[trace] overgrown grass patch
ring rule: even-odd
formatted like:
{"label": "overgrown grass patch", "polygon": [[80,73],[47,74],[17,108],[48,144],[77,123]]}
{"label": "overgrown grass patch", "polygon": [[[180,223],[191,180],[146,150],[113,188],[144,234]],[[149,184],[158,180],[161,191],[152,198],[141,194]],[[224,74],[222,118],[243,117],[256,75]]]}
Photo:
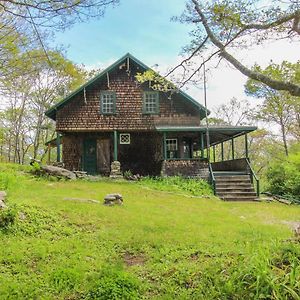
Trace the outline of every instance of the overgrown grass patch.
{"label": "overgrown grass patch", "polygon": [[[0,230],[0,299],[274,299],[299,299],[300,265],[300,244],[289,240],[292,236],[292,230],[285,224],[300,221],[300,206],[287,206],[277,203],[237,203],[223,202],[214,197],[201,199],[199,192],[182,186],[187,183],[175,178],[164,184],[162,180],[146,179],[139,182],[116,182],[109,180],[97,182],[77,181],[73,182],[61,181],[54,182],[32,177],[17,167],[11,168],[0,165],[1,175],[8,174],[6,186],[9,194],[9,205],[16,208],[16,220],[4,231]],[[107,207],[100,204],[71,201],[64,201],[65,198],[88,198],[102,202],[105,195],[113,192],[122,193],[124,200],[123,207]]]}

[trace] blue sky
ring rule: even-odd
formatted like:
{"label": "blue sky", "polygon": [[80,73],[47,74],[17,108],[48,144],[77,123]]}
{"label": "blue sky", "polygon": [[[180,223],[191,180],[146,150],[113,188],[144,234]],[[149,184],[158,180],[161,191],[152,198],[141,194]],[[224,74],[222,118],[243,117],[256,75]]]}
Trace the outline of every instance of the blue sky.
{"label": "blue sky", "polygon": [[[76,63],[85,65],[90,68],[105,68],[125,54],[129,52],[150,67],[159,64],[159,70],[174,66],[180,61],[179,52],[190,40],[189,33],[192,28],[188,25],[170,21],[171,17],[180,15],[185,7],[185,0],[120,0],[120,4],[114,8],[108,8],[104,17],[87,23],[79,23],[62,33],[58,33],[53,42],[55,46],[62,45],[67,48],[67,57]],[[216,106],[229,101],[232,97],[236,97],[240,100],[247,98],[244,92],[244,85],[247,78],[227,63],[223,63],[207,74],[208,84],[207,82],[208,107],[211,109]],[[284,40],[263,46],[255,46],[251,49],[238,50],[235,54],[243,63],[250,67],[255,63],[265,66],[272,60],[276,63],[280,63],[284,59],[295,63],[300,57],[300,51],[299,42],[291,44]],[[185,91],[202,104],[204,103],[202,85],[200,84],[196,87],[190,87]],[[252,99],[252,103],[259,103]]]}
{"label": "blue sky", "polygon": [[147,64],[152,65],[164,60],[164,63],[171,63],[181,50],[182,46],[188,43],[189,39],[188,33],[190,26],[170,21],[171,17],[180,15],[184,9],[185,5],[185,0],[153,0],[149,1],[141,0],[121,0],[119,5],[114,8],[110,7],[103,18],[91,21],[88,23],[77,24],[65,32],[57,34],[55,42],[68,47],[68,58],[78,63],[83,63],[86,65],[92,65],[97,63],[119,58],[129,52]]}

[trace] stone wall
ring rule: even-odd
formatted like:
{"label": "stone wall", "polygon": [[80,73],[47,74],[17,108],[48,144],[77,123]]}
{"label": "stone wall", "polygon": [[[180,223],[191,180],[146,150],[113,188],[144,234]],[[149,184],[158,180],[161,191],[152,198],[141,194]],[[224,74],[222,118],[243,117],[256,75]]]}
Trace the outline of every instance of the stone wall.
{"label": "stone wall", "polygon": [[165,160],[167,161],[163,161],[162,168],[162,173],[161,171],[162,176],[173,176],[180,175],[186,177],[195,177],[204,179],[208,181],[209,175],[208,163],[206,161],[196,160]]}

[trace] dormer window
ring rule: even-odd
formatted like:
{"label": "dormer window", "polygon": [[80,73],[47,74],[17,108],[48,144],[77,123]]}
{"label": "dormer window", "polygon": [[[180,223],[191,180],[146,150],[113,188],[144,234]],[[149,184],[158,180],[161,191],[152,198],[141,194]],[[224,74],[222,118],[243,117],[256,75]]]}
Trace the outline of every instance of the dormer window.
{"label": "dormer window", "polygon": [[114,91],[102,91],[100,94],[100,101],[101,113],[104,114],[115,114],[116,112],[116,95]]}
{"label": "dormer window", "polygon": [[148,92],[144,92],[143,99],[143,113],[146,114],[158,114],[159,112],[159,93],[155,91],[146,91]]}

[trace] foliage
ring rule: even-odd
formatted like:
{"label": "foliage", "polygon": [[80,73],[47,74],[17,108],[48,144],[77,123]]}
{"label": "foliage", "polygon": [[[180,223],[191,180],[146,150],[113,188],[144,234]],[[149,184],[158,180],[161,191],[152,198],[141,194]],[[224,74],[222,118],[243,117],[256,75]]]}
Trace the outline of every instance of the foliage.
{"label": "foliage", "polygon": [[261,45],[275,39],[288,39],[292,41],[297,41],[300,33],[299,27],[300,19],[300,7],[298,1],[290,1],[284,4],[278,4],[274,2],[265,3],[259,0],[250,1],[238,0],[203,1],[195,0],[189,0],[186,5],[186,9],[179,19],[178,17],[179,22],[192,24],[193,28],[191,32],[192,41],[183,49],[187,56],[174,70],[181,66],[187,82],[195,77],[203,67],[205,63],[213,59],[219,60],[220,57],[228,62],[234,67],[249,78],[259,81],[273,89],[286,91],[291,95],[296,96],[300,96],[300,85],[292,80],[279,79],[269,74],[265,74],[247,67],[243,62],[234,55],[235,49],[247,49],[255,45]]}
{"label": "foliage", "polygon": [[[300,245],[289,240],[293,231],[286,224],[298,221],[300,206],[288,206],[277,203],[251,203],[223,202],[214,197],[207,198],[192,197],[188,191],[180,192],[170,184],[167,189],[176,193],[162,192],[153,188],[158,180],[146,178],[144,182],[116,182],[108,179],[96,182],[80,181],[50,182],[42,178],[37,179],[26,173],[24,166],[0,164],[0,172],[9,175],[9,203],[14,205],[19,214],[10,230],[0,231],[0,294],[2,299],[39,299],[42,294],[43,299],[88,299],[114,296],[120,299],[243,299],[298,299],[300,277]],[[93,203],[65,200],[66,198],[103,200],[105,194],[116,192],[123,194],[124,203],[122,207],[109,207]],[[14,175],[17,179],[17,184],[10,180]]]}
{"label": "foliage", "polygon": [[7,229],[15,223],[17,212],[15,208],[8,207],[10,208],[0,209],[0,230],[3,229]]}
{"label": "foliage", "polygon": [[129,300],[140,299],[139,294],[139,286],[140,284],[137,279],[132,276],[131,274],[124,272],[120,266],[113,267],[111,266],[104,266],[100,273],[96,279],[94,279],[94,286],[88,293],[86,299],[112,300],[116,300],[120,299]]}
{"label": "foliage", "polygon": [[272,162],[267,172],[267,178],[269,182],[269,190],[273,193],[279,195],[290,195],[300,200],[300,144],[297,144],[291,147],[290,153],[288,157],[280,157],[280,160]]}
{"label": "foliage", "polygon": [[145,177],[141,180],[141,184],[146,186],[157,190],[175,192],[180,193],[181,192],[187,193],[191,195],[197,196],[206,195],[212,195],[212,190],[209,184],[205,181],[201,179],[189,179],[179,176],[171,176],[169,177],[154,177],[156,178],[149,177]]}

